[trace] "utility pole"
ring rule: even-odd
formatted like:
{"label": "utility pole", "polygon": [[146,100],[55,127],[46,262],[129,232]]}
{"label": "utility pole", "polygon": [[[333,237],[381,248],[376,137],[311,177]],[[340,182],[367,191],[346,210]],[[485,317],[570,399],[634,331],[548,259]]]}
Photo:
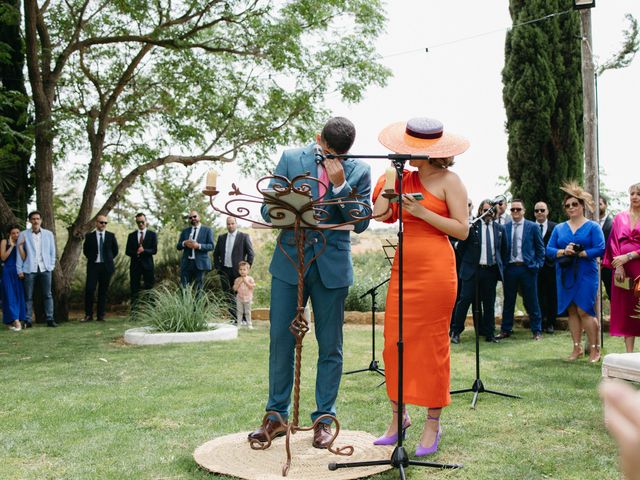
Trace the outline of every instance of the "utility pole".
{"label": "utility pole", "polygon": [[583,117],[584,139],[584,154],[585,188],[593,197],[595,204],[595,211],[591,217],[594,221],[599,221],[599,168],[597,156],[597,128],[595,86],[595,70],[593,60],[591,19],[591,8],[580,9],[581,23],[581,55],[582,59],[581,66],[583,90]]}

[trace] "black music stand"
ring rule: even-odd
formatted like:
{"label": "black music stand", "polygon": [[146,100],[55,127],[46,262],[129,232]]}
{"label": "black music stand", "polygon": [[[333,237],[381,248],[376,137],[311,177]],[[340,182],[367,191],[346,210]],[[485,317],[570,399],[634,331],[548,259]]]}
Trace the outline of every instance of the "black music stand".
{"label": "black music stand", "polygon": [[[475,409],[478,397],[480,393],[487,393],[512,398],[522,398],[519,396],[500,392],[488,389],[486,389],[480,377],[479,337],[479,331],[480,319],[482,315],[479,291],[478,273],[476,272],[474,279],[475,285],[474,300],[472,308],[472,315],[475,333],[475,370],[476,374],[474,382],[470,388],[451,391],[450,394],[453,395],[463,393],[473,392],[473,398],[471,404],[471,408]],[[497,206],[493,205],[491,208],[475,219],[471,223],[472,227],[483,219],[487,215],[491,212],[495,212]],[[499,254],[496,251],[496,256]]]}
{"label": "black music stand", "polygon": [[[363,298],[371,294],[372,329],[372,360],[367,368],[353,370],[345,373],[345,375],[369,371],[372,371],[384,376],[384,369],[379,368],[379,365],[375,357],[375,336],[376,314],[377,305],[376,302],[376,296],[378,288],[379,288],[388,282],[390,278],[387,279],[373,287],[358,298]],[[384,385],[384,381],[379,385]]]}
{"label": "black music stand", "polygon": [[[399,265],[398,285],[399,291],[398,314],[398,341],[397,345],[398,357],[398,412],[404,411],[403,388],[403,353],[404,347],[403,336],[403,218],[402,181],[405,161],[413,159],[429,160],[429,155],[392,154],[387,155],[327,155],[327,157],[340,158],[382,158],[392,160],[399,182],[398,192],[386,191],[382,194],[389,198],[397,197],[399,217],[397,253]],[[455,469],[463,467],[458,464],[444,464],[422,461],[410,460],[403,443],[402,427],[403,415],[398,415],[398,441],[389,459],[346,463],[339,463],[333,462],[328,465],[329,470],[336,470],[340,468],[348,468],[381,465],[390,465],[399,470],[401,480],[406,480],[405,469],[410,465],[446,469]]]}

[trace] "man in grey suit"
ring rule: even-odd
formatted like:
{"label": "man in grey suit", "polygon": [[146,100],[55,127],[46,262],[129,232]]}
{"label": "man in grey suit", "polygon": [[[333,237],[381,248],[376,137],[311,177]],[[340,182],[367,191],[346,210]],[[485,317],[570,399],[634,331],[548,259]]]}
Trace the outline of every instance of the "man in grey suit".
{"label": "man in grey suit", "polygon": [[183,252],[181,260],[181,284],[184,288],[189,284],[193,284],[198,292],[202,291],[204,274],[211,270],[211,261],[208,253],[213,250],[214,244],[214,237],[213,230],[207,226],[201,225],[199,215],[197,211],[191,210],[188,217],[191,226],[186,228],[181,233],[177,245],[177,249]]}

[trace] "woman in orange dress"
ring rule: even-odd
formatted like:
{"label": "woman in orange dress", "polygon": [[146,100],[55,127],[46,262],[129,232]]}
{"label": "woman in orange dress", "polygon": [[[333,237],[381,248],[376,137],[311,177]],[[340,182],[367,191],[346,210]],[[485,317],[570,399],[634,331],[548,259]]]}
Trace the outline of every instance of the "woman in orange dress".
{"label": "woman in orange dress", "polygon": [[[463,240],[468,234],[467,191],[460,178],[449,170],[455,156],[464,152],[470,144],[464,138],[444,131],[440,121],[426,118],[415,118],[405,122],[395,123],[384,129],[379,136],[380,142],[394,152],[403,154],[430,155],[430,160],[411,160],[409,165],[418,169],[403,173],[402,188],[403,194],[416,193],[422,194],[423,200],[416,200],[410,195],[403,196],[403,340],[404,348],[403,367],[403,399],[405,403],[427,407],[427,416],[415,456],[423,456],[436,452],[441,435],[440,420],[442,409],[450,403],[450,361],[449,324],[456,297],[457,279],[454,254],[448,235]],[[384,360],[387,392],[392,405],[392,420],[385,434],[373,443],[380,445],[394,445],[398,439],[397,423],[398,365],[398,281],[399,267],[396,254],[386,304],[384,331]],[[379,180],[374,192],[374,213],[379,215],[388,210],[389,200],[380,195],[385,180],[385,176]],[[398,203],[391,203],[391,211],[378,220],[389,223],[395,222],[398,217]],[[412,422],[405,411],[403,415],[403,436]]]}

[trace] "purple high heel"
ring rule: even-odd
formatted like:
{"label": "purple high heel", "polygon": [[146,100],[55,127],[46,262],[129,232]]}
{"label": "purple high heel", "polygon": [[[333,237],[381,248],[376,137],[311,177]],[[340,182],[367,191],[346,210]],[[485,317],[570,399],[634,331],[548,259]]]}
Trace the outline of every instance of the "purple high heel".
{"label": "purple high heel", "polygon": [[[397,443],[399,437],[397,432],[389,437],[384,435],[374,440],[373,445],[380,445],[384,446],[393,445]],[[411,426],[411,422],[410,418],[405,411],[403,418],[402,435],[403,441],[406,437],[406,430]],[[394,413],[398,413],[395,410]]]}
{"label": "purple high heel", "polygon": [[442,431],[440,424],[440,417],[433,417],[428,415],[427,420],[434,420],[438,422],[438,429],[434,443],[429,447],[424,447],[419,443],[414,454],[418,457],[429,455],[437,452],[439,442],[441,437]]}

